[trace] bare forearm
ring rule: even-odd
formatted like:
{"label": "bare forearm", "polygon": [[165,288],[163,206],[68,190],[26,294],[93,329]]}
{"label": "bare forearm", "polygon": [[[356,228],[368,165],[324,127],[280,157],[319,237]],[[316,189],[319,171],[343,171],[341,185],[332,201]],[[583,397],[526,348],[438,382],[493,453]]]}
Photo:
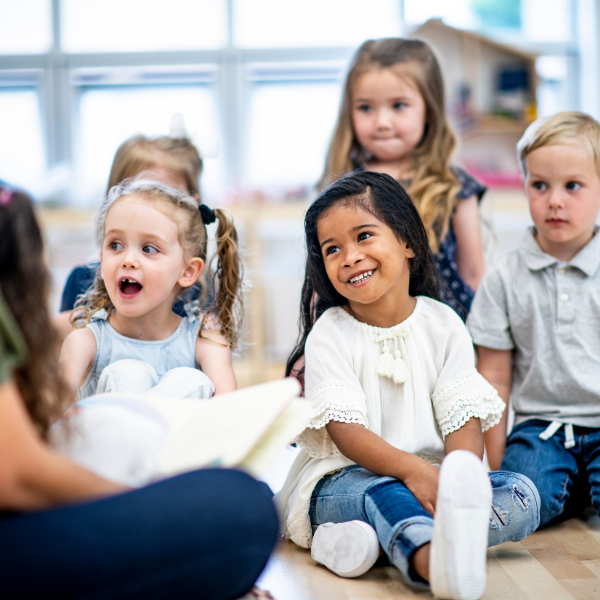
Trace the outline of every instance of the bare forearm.
{"label": "bare forearm", "polygon": [[327,425],[327,431],[342,454],[362,467],[378,475],[391,476],[403,481],[418,468],[420,464],[426,461],[410,453],[400,450],[389,444],[379,436],[362,426],[357,424],[340,423],[332,420]]}
{"label": "bare forearm", "polygon": [[489,429],[484,433],[485,443],[489,465],[492,471],[496,471],[500,469],[503,457],[506,449],[507,432],[507,410],[506,408],[500,422],[493,427]]}
{"label": "bare forearm", "polygon": [[44,508],[112,495],[126,491],[126,487],[103,479],[70,461],[47,450],[48,456],[41,460],[37,469],[21,469],[13,475],[12,481],[1,500],[3,506],[10,509],[29,510]]}
{"label": "bare forearm", "polygon": [[329,434],[341,453],[369,471],[378,475],[395,477],[404,483],[423,507],[433,515],[435,511],[439,473],[438,469],[418,456],[400,450],[389,444],[379,436],[358,424],[341,423],[332,421],[326,425]]}
{"label": "bare forearm", "polygon": [[13,489],[13,507],[22,510],[42,508],[113,495],[126,491],[126,487],[104,479],[63,457],[56,454],[48,449],[44,448],[46,455],[40,462],[39,468],[33,469],[23,469],[15,479]]}
{"label": "bare forearm", "polygon": [[477,366],[479,372],[497,391],[499,395],[506,405],[500,422],[485,432],[484,436],[489,465],[492,470],[499,470],[505,452],[507,432],[507,416],[512,380],[512,351],[495,350],[483,347],[477,346],[478,361]]}
{"label": "bare forearm", "polygon": [[480,419],[472,417],[458,430],[447,435],[445,441],[445,448],[446,454],[459,449],[471,451],[483,460],[484,448],[484,440],[482,432]]}

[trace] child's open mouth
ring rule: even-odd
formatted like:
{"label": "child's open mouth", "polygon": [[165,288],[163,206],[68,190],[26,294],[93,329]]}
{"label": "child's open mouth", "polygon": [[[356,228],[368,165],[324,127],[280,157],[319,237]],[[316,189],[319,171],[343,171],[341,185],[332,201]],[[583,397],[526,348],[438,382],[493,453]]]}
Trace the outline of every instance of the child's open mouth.
{"label": "child's open mouth", "polygon": [[348,281],[350,284],[357,285],[365,283],[373,274],[375,270],[370,270],[361,273],[349,279]]}
{"label": "child's open mouth", "polygon": [[121,296],[126,297],[133,297],[141,291],[143,286],[138,282],[132,279],[128,278],[124,278],[119,281],[119,289]]}

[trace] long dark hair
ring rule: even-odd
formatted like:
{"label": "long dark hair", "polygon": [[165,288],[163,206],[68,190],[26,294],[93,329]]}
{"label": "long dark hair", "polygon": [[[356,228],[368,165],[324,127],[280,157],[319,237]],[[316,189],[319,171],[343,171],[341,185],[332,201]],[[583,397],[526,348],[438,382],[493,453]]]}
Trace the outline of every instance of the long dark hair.
{"label": "long dark hair", "polygon": [[27,194],[4,186],[0,182],[0,192],[5,200],[0,203],[0,288],[2,295],[16,322],[25,341],[28,356],[25,364],[14,370],[15,381],[31,418],[40,433],[44,438],[53,421],[61,417],[68,403],[66,388],[57,371],[56,349],[57,335],[51,323],[48,301],[51,285],[51,277],[44,260],[44,250],[41,232],[35,216],[32,200]]}
{"label": "long dark hair", "polygon": [[409,260],[410,277],[409,282],[409,294],[413,296],[424,295],[439,301],[440,297],[439,276],[429,244],[424,225],[414,204],[404,188],[391,176],[373,172],[354,172],[331,184],[314,202],[305,215],[305,230],[307,254],[307,262],[301,299],[298,342],[287,362],[285,375],[290,375],[295,364],[303,356],[306,340],[316,321],[329,308],[346,304],[348,300],[336,291],[327,274],[317,234],[317,224],[322,215],[337,203],[347,203],[356,205],[373,215],[387,226],[414,251],[415,256]]}

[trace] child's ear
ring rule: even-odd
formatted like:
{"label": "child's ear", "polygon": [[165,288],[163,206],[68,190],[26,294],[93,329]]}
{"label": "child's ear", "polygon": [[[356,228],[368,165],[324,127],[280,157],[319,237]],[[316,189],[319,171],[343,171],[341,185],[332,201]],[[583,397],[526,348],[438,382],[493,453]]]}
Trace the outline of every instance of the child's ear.
{"label": "child's ear", "polygon": [[413,258],[415,257],[415,253],[414,250],[407,245],[405,247],[405,257],[408,258]]}
{"label": "child's ear", "polygon": [[178,285],[183,288],[187,288],[194,284],[204,269],[204,261],[198,257],[193,257],[187,262],[183,271],[177,281]]}

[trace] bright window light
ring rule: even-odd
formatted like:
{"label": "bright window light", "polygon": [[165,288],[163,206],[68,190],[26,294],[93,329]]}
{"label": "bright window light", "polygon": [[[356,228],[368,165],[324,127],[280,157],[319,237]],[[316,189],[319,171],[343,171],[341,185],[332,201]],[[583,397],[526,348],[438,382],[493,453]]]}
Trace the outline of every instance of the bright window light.
{"label": "bright window light", "polygon": [[63,51],[84,53],[97,52],[146,51],[182,50],[220,48],[226,44],[227,35],[226,16],[226,0],[104,0],[100,1],[82,0],[62,0]]}
{"label": "bright window light", "polygon": [[[119,145],[128,138],[137,134],[151,136],[168,135],[172,118],[175,113],[180,113],[183,117],[186,129],[202,154],[207,154],[201,146],[211,145],[209,151],[214,155],[218,137],[218,118],[212,89],[208,86],[139,87],[135,86],[115,87],[86,91],[82,93],[80,104],[80,150],[76,167],[79,175],[79,186],[82,204],[88,204],[103,195],[114,155]],[[205,168],[202,178],[203,188],[212,189],[221,181],[221,160],[210,155],[204,159]]]}
{"label": "bright window light", "polygon": [[253,186],[281,186],[314,185],[322,173],[327,148],[337,115],[342,86],[335,82],[311,83],[294,83],[257,84],[250,98],[248,137],[246,146],[245,177],[246,184]]}
{"label": "bright window light", "polygon": [[37,93],[33,90],[11,91],[4,91],[0,88],[0,141],[0,179],[29,190],[35,194],[41,181],[45,168],[45,157],[40,116],[39,98]]}
{"label": "bright window light", "polygon": [[365,0],[304,0],[300,2],[292,2],[280,0],[234,0],[234,44],[244,47],[294,47],[317,46],[356,46],[366,39],[401,35],[399,4],[398,0],[369,0],[367,10]]}
{"label": "bright window light", "polygon": [[478,22],[471,8],[472,0],[454,0],[450,3],[445,0],[405,0],[404,7],[404,12],[406,23],[410,25],[417,25],[426,21],[431,18],[442,18],[447,25],[468,29],[473,29],[478,26]]}
{"label": "bright window light", "polygon": [[[520,40],[539,42],[566,41],[570,39],[572,1],[568,0],[504,0],[500,2],[493,0],[454,0],[450,3],[446,0],[404,0],[404,13],[406,22],[411,29],[432,18],[440,18],[449,26],[465,29],[487,31],[491,33],[512,31],[518,35]],[[517,38],[509,37],[511,42]]]}
{"label": "bright window light", "polygon": [[49,51],[52,43],[51,22],[51,0],[0,0],[0,22],[2,30],[0,36],[0,54],[19,54],[44,53]]}
{"label": "bright window light", "polygon": [[[532,41],[538,41],[542,42],[553,41],[568,41],[571,37],[571,17],[574,3],[567,0],[523,0],[523,33],[526,38]],[[543,14],[543,18],[539,17]]]}

